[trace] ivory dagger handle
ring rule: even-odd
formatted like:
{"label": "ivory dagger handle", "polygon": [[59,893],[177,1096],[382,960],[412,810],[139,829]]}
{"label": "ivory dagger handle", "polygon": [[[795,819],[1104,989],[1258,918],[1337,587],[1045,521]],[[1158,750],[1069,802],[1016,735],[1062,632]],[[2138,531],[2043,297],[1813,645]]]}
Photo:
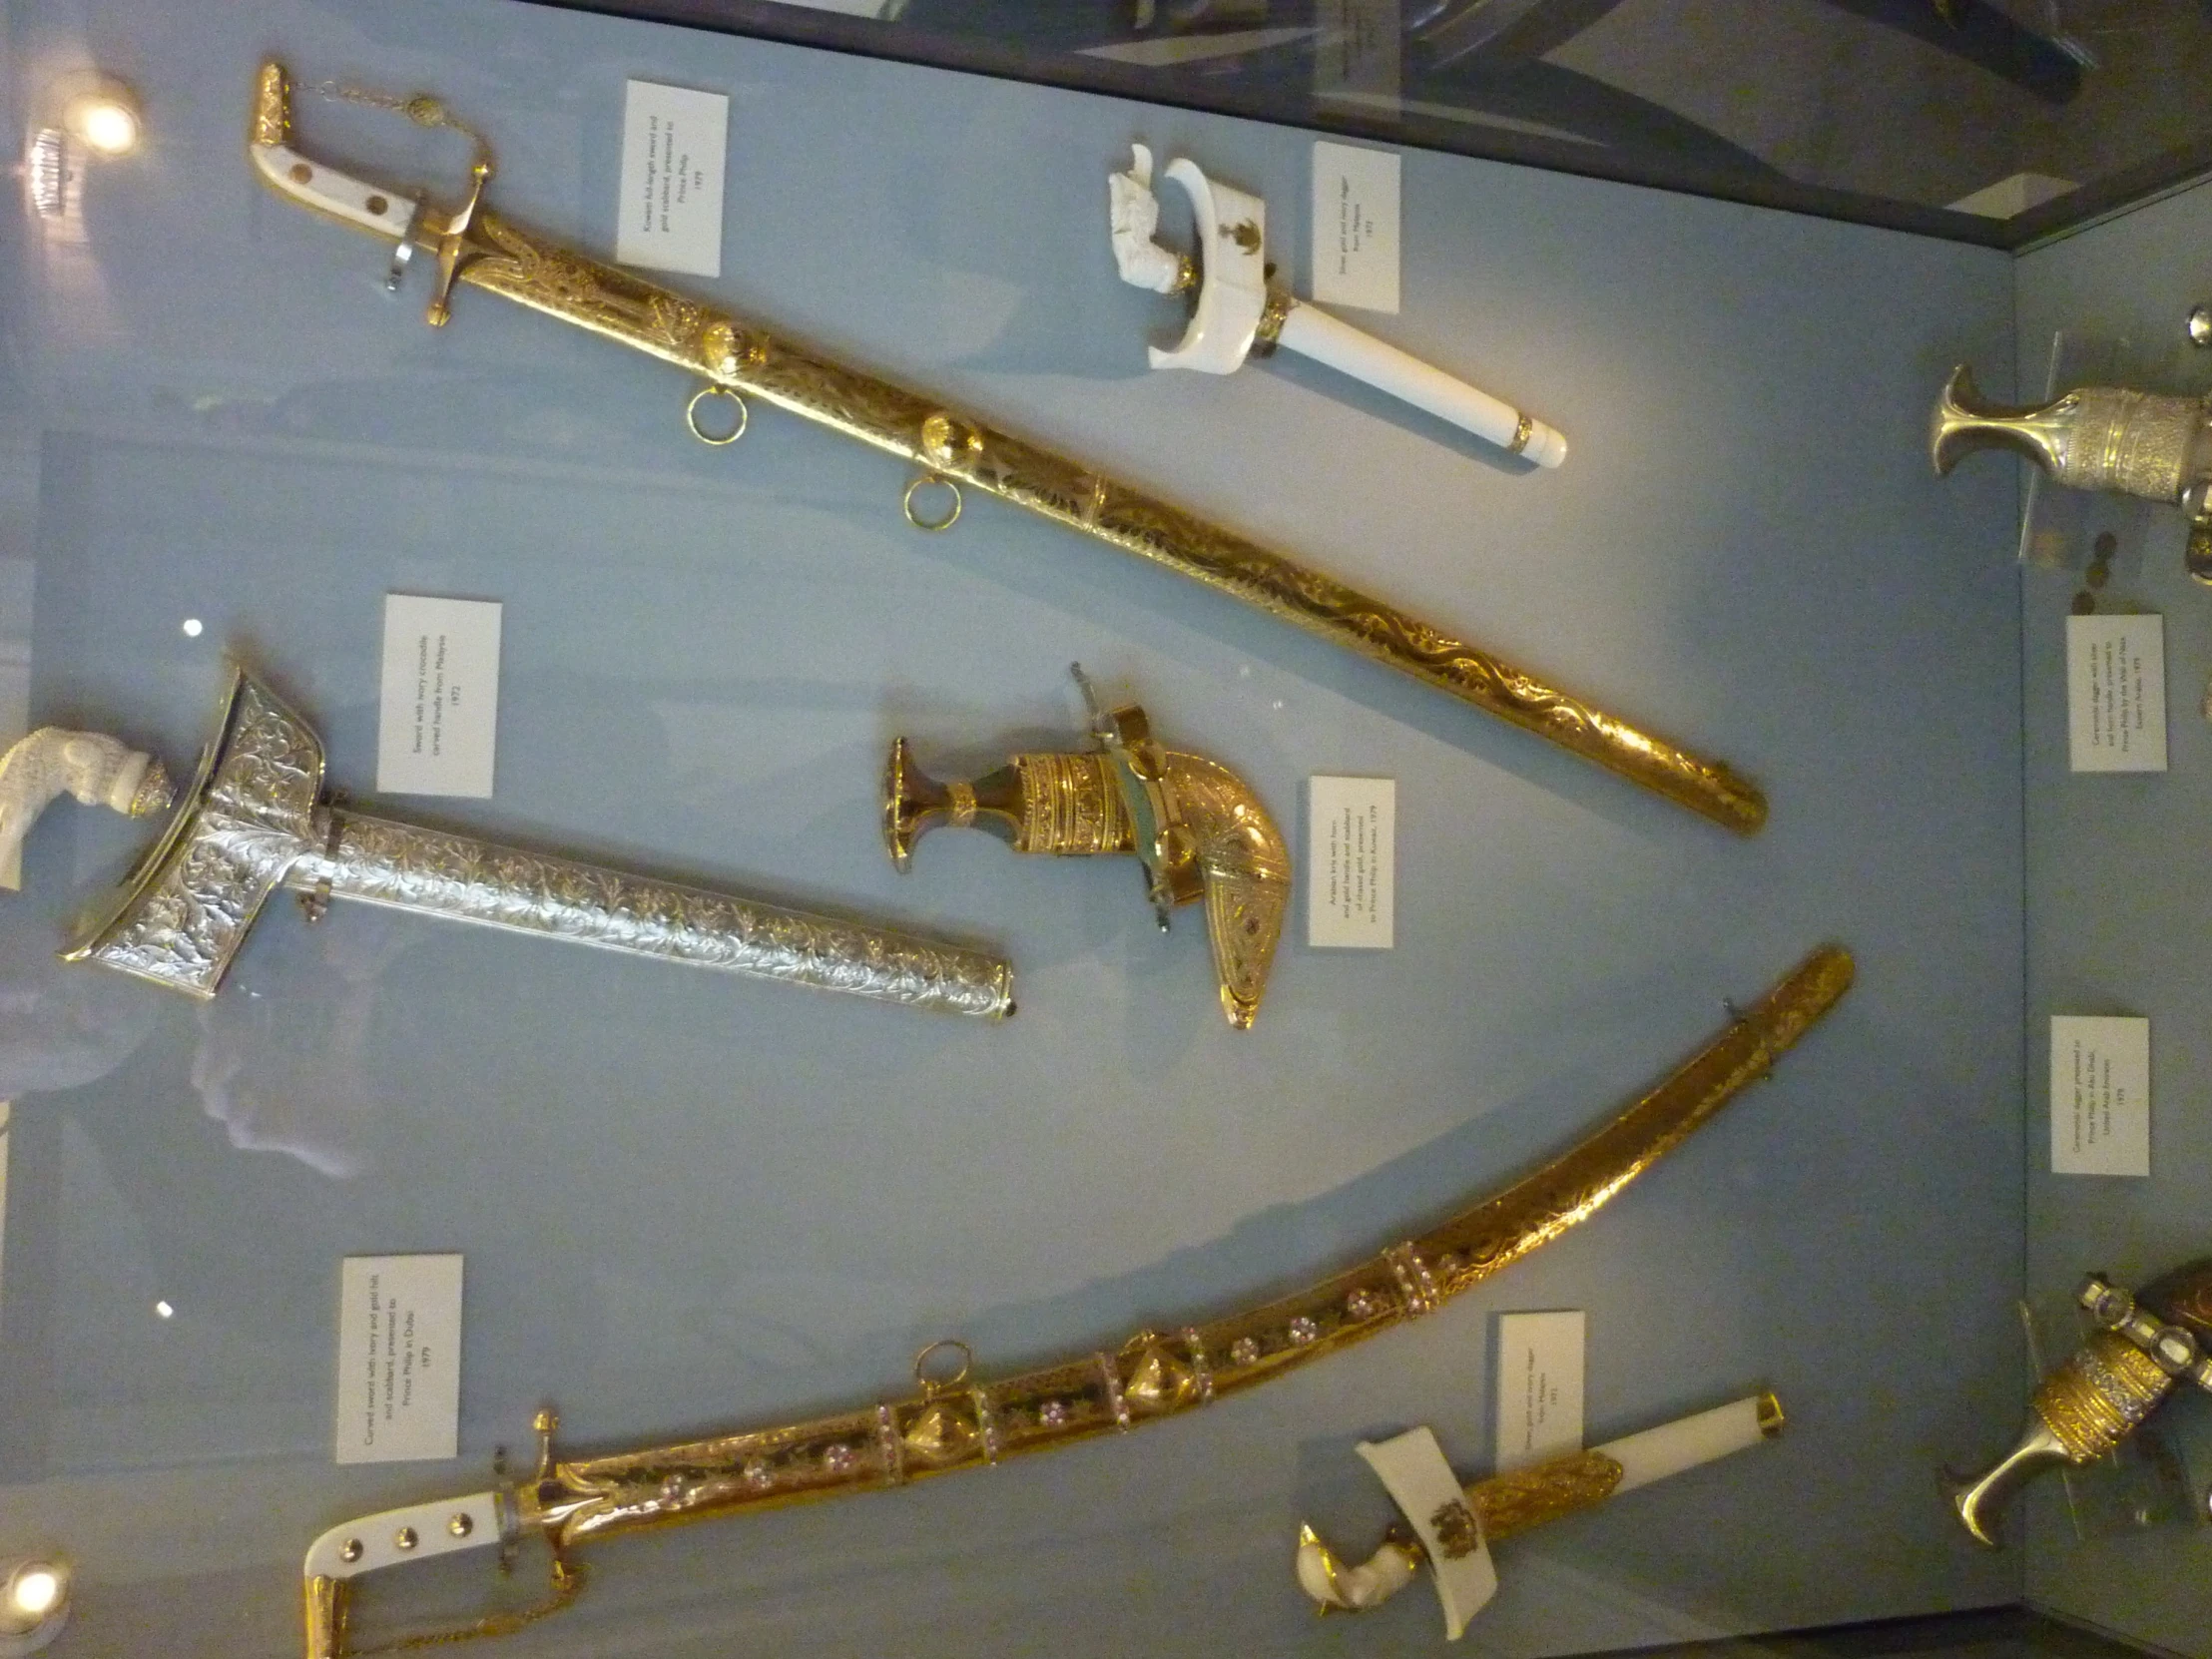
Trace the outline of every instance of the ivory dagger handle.
{"label": "ivory dagger handle", "polygon": [[1279,346],[1315,359],[1549,469],[1559,466],[1567,455],[1567,441],[1558,430],[1448,373],[1355,327],[1314,304],[1292,300],[1275,340]]}

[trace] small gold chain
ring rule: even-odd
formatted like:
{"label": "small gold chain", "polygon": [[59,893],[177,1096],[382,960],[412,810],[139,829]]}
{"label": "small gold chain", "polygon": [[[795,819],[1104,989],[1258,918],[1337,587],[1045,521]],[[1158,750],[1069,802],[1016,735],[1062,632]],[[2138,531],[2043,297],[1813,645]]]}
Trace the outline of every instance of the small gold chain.
{"label": "small gold chain", "polygon": [[467,138],[472,145],[475,163],[489,166],[489,148],[480,134],[457,119],[441,101],[426,94],[405,98],[326,80],[311,88],[314,94],[328,101],[348,103],[383,110],[400,115],[421,128],[451,130]]}
{"label": "small gold chain", "polygon": [[565,1560],[555,1562],[552,1595],[537,1606],[483,1616],[467,1625],[446,1630],[407,1636],[366,1647],[346,1647],[343,1651],[347,1659],[364,1659],[370,1655],[416,1650],[514,1634],[536,1622],[565,1610],[581,1594],[585,1583],[585,1568]]}

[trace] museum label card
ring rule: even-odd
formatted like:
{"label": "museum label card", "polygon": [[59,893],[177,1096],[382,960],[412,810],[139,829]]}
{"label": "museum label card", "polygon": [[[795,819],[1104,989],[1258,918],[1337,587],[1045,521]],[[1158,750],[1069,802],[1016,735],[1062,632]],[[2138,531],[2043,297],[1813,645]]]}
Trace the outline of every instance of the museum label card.
{"label": "museum label card", "polygon": [[2067,662],[2069,761],[2073,773],[2158,772],[2167,771],[2162,617],[2154,615],[2093,615],[2067,617]]}
{"label": "museum label card", "polygon": [[499,603],[388,594],[385,600],[376,788],[380,793],[490,798],[493,788],[502,609]]}
{"label": "museum label card", "polygon": [[1499,1473],[1581,1450],[1583,1446],[1585,1316],[1581,1311],[1505,1314],[1499,1317],[1495,1465]]}
{"label": "museum label card", "polygon": [[458,1254],[346,1257],[341,1268],[334,1457],[339,1464],[454,1458],[457,1454],[463,1258]]}
{"label": "museum label card", "polygon": [[623,265],[712,277],[720,276],[723,233],[728,96],[630,79],[626,90],[616,259]]}
{"label": "museum label card", "polygon": [[2050,1067],[2051,1169],[2059,1174],[2147,1177],[2150,1173],[2149,1022],[2145,1017],[2052,1016],[2051,1020]]}
{"label": "museum label card", "polygon": [[1399,310],[1400,223],[1400,157],[1395,153],[1317,140],[1313,159],[1313,283],[1315,300],[1395,313]]}
{"label": "museum label card", "polygon": [[1316,947],[1388,949],[1394,945],[1394,780],[1314,775],[1309,782],[1309,817],[1312,834],[1308,862],[1309,944]]}

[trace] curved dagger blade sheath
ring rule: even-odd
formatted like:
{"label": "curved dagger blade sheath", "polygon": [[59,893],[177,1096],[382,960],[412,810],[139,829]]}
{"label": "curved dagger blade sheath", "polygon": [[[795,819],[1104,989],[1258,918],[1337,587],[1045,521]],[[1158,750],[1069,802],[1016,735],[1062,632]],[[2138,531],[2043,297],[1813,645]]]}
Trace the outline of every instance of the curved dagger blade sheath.
{"label": "curved dagger blade sheath", "polygon": [[1097,472],[913,392],[775,337],[760,325],[564,249],[480,207],[488,165],[479,161],[469,202],[450,217],[420,207],[412,198],[302,158],[290,145],[288,83],[279,64],[263,65],[249,127],[249,159],[264,182],[286,200],[362,232],[435,255],[439,274],[429,320],[446,321],[454,282],[479,287],[682,368],[717,388],[767,402],[913,463],[925,477],[976,488],[1168,569],[1480,708],[1742,834],[1763,827],[1768,807],[1758,788],[1725,765],[1650,734],[1394,607]]}
{"label": "curved dagger blade sheath", "polygon": [[[821,1418],[591,1457],[556,1457],[551,1412],[540,1412],[538,1472],[507,1493],[476,1493],[455,1504],[501,1504],[503,1535],[537,1534],[555,1554],[555,1594],[540,1612],[564,1607],[584,1581],[566,1552],[584,1542],[646,1528],[889,1487],[1121,1430],[1207,1404],[1434,1311],[1592,1215],[1774,1065],[1851,986],[1855,965],[1842,948],[1819,948],[1692,1058],[1601,1127],[1539,1169],[1443,1223],[1297,1293],[1204,1323],[1139,1331],[1119,1346],[1012,1377],[970,1382],[965,1365],[950,1379],[930,1380],[917,1360],[918,1394]],[[329,1529],[308,1550],[304,1573],[307,1659],[335,1659],[342,1654],[350,1585],[362,1573],[396,1563],[362,1544],[387,1515]],[[434,1519],[438,1505],[411,1512]]]}
{"label": "curved dagger blade sheath", "polygon": [[983,952],[352,812],[332,805],[323,793],[323,749],[313,729],[256,677],[240,667],[225,703],[218,735],[166,832],[65,958],[99,963],[199,997],[213,996],[268,897],[281,886],[301,893],[312,917],[334,896],[892,1002],[987,1017],[1013,1012],[1011,965]]}

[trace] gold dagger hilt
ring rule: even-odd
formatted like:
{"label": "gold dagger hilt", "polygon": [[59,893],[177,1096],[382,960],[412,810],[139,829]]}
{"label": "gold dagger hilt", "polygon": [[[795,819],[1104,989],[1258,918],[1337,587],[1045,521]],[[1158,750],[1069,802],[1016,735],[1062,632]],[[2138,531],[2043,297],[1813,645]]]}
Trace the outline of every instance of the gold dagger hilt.
{"label": "gold dagger hilt", "polygon": [[2212,1259],[2175,1269],[2133,1296],[2092,1274],[2083,1282],[2076,1299],[2097,1327],[2080,1348],[2040,1382],[2031,1395],[2027,1422],[2009,1451],[1974,1476],[1945,1476],[1944,1493],[1972,1539],[1991,1548],[1999,1546],[1998,1520],[2014,1493],[2031,1478],[2050,1468],[2085,1464],[2112,1451],[2152,1413],[2180,1380],[2212,1391]]}
{"label": "gold dagger hilt", "polygon": [[2194,578],[2212,583],[2212,407],[2205,398],[2157,395],[2121,387],[2083,386],[2043,405],[2004,405],[1982,396],[1968,365],[1957,366],[1946,383],[1930,418],[1930,455],[1937,475],[1946,475],[1966,454],[2001,449],[2025,456],[2063,487],[2140,497],[2178,506],[2192,525],[2185,563]]}
{"label": "gold dagger hilt", "polygon": [[1249,1029],[1257,1013],[1288,907],[1293,865],[1287,844],[1256,795],[1240,777],[1209,759],[1164,748],[1153,737],[1145,710],[1134,705],[1101,712],[1078,665],[1073,671],[1092,709],[1094,750],[1017,753],[1004,766],[972,782],[940,782],[920,772],[903,737],[894,741],[883,778],[882,829],[894,868],[909,870],[914,843],[923,833],[940,827],[981,829],[1006,841],[1016,852],[1062,855],[1135,854],[1145,871],[1148,896],[1165,931],[1173,908],[1204,898],[1223,1011],[1234,1028]]}

